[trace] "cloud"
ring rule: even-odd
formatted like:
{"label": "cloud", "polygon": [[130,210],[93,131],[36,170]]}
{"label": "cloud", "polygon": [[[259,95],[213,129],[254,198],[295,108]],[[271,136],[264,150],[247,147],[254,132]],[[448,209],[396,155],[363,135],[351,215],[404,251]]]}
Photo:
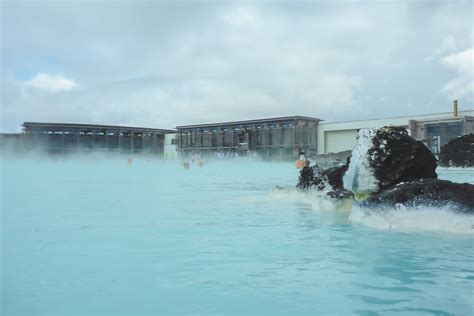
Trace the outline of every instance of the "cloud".
{"label": "cloud", "polygon": [[442,91],[452,98],[457,98],[472,97],[474,93],[474,49],[470,47],[469,49],[446,56],[442,58],[442,64],[457,74],[456,77],[446,83],[442,89]]}
{"label": "cloud", "polygon": [[32,90],[43,91],[51,93],[55,93],[67,91],[70,91],[78,87],[77,83],[71,79],[58,75],[54,75],[43,73],[39,73],[32,78],[28,80],[21,82],[21,84],[24,88],[28,90]]}
{"label": "cloud", "polygon": [[2,7],[1,49],[2,130],[17,130],[22,122],[35,120],[137,125],[168,128],[178,125],[289,115],[307,115],[329,120],[342,120],[443,111],[447,99],[439,90],[458,70],[434,60],[441,58],[435,52],[442,47],[448,55],[457,47],[465,47],[472,37],[472,12],[468,3],[412,5],[408,2],[351,2],[335,3],[327,1],[266,2],[250,1],[236,3],[229,1],[148,1],[107,3],[102,1],[68,2],[6,1]]}

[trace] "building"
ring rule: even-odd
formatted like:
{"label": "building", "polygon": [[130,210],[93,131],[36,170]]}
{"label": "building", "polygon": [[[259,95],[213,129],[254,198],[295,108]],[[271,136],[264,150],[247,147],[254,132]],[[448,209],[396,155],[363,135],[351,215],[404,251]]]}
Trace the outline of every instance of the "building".
{"label": "building", "polygon": [[258,155],[265,158],[287,158],[296,156],[299,150],[316,153],[318,144],[318,126],[320,119],[311,117],[297,116],[282,117],[229,122],[181,126],[177,126],[177,149],[181,156],[196,154],[203,156],[239,156]]}
{"label": "building", "polygon": [[171,134],[171,133],[165,135],[164,144],[164,158],[169,159],[173,159],[178,157],[177,144],[177,134],[175,133]]}
{"label": "building", "polygon": [[365,128],[379,128],[385,126],[400,126],[406,128],[410,135],[416,139],[422,141],[435,153],[439,152],[440,148],[445,144],[454,138],[467,134],[474,133],[474,111],[466,111],[456,112],[452,112],[399,117],[354,121],[327,123],[320,123],[318,133],[318,154],[322,154],[335,153],[347,150],[352,150],[355,144],[358,130]]}
{"label": "building", "polygon": [[453,112],[342,122],[324,122],[317,118],[301,116],[292,116],[217,123],[179,126],[175,130],[105,125],[27,122],[23,123],[23,132],[19,134],[0,134],[0,148],[25,150],[34,149],[45,149],[49,152],[102,151],[112,151],[130,153],[151,153],[170,159],[180,156],[196,155],[212,157],[259,156],[263,158],[275,158],[284,159],[296,157],[301,149],[311,156],[342,152],[352,150],[355,144],[358,131],[365,128],[379,128],[385,126],[402,126],[416,139],[425,143],[434,153],[438,153],[442,146],[454,138],[474,132],[474,110],[457,112],[457,104],[455,100]]}
{"label": "building", "polygon": [[82,151],[98,151],[107,152],[111,151],[129,153],[148,153],[162,155],[164,151],[165,135],[177,132],[173,130],[123,126],[104,125],[82,124],[25,122],[23,125],[23,131],[20,135],[20,146],[27,149],[31,149],[46,150],[51,153],[64,153]]}

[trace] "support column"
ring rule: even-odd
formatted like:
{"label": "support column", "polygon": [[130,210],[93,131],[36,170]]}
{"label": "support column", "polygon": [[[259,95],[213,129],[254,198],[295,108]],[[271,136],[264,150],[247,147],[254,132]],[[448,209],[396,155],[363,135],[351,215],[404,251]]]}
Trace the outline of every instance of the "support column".
{"label": "support column", "polygon": [[262,130],[262,146],[267,147],[270,145],[269,142],[269,129],[267,125],[268,124],[265,124],[263,129]]}
{"label": "support column", "polygon": [[235,147],[235,132],[233,127],[231,130],[231,138],[230,147],[233,148]]}
{"label": "support column", "polygon": [[65,141],[64,131],[62,131],[61,136],[61,145],[63,153],[65,153],[66,152]]}
{"label": "support column", "polygon": [[265,122],[262,135],[262,145],[264,149],[265,153],[265,157],[268,159],[270,156],[270,152],[269,145],[270,147],[269,138],[269,134],[270,130],[267,124]]}
{"label": "support column", "polygon": [[218,144],[221,150],[224,145],[224,136],[225,136],[223,131],[222,128],[219,128],[219,131]]}
{"label": "support column", "polygon": [[95,149],[94,143],[95,139],[95,134],[94,130],[91,130],[91,134],[90,145],[91,143],[90,147],[91,149]]}
{"label": "support column", "polygon": [[104,132],[104,139],[105,145],[104,143],[105,147],[104,145],[105,148],[104,149],[108,151],[109,149],[109,135],[108,135],[109,133],[107,129],[105,129]]}
{"label": "support column", "polygon": [[119,130],[118,133],[118,149],[120,153],[122,150],[122,130]]}
{"label": "support column", "polygon": [[277,137],[279,148],[279,156],[281,159],[282,155],[282,148],[284,144],[283,141],[283,135],[282,130],[281,123],[277,123]]}

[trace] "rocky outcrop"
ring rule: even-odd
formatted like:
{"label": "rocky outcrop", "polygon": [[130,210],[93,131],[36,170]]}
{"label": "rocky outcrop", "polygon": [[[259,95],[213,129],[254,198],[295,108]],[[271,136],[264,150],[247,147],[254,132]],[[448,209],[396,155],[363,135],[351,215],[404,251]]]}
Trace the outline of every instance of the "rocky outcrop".
{"label": "rocky outcrop", "polygon": [[343,167],[348,168],[344,166],[337,168],[325,170],[317,165],[312,166],[305,167],[300,171],[300,175],[296,187],[301,190],[315,190],[333,199],[337,199],[338,200],[348,198],[352,198],[353,196],[352,192],[345,190],[342,186]]}
{"label": "rocky outcrop", "polygon": [[316,165],[311,166],[306,166],[301,169],[299,178],[296,187],[300,189],[313,189],[318,191],[322,191],[330,188],[330,186],[327,175],[322,168]]}
{"label": "rocky outcrop", "polygon": [[370,194],[370,193],[382,191],[387,188],[402,182],[410,181],[415,179],[432,178],[438,178],[435,170],[437,166],[436,159],[429,149],[421,142],[419,142],[410,137],[404,128],[396,127],[386,127],[375,130],[371,129],[363,130],[359,131],[357,143],[352,153],[351,162],[344,178],[344,187],[354,192]]}
{"label": "rocky outcrop", "polygon": [[470,134],[452,140],[448,143],[442,147],[439,155],[440,165],[445,166],[468,167],[474,167],[474,134]]}
{"label": "rocky outcrop", "polygon": [[342,165],[344,166],[334,167],[325,170],[325,172],[327,176],[329,184],[335,189],[344,189],[343,184],[343,177],[348,168],[348,165]]}
{"label": "rocky outcrop", "polygon": [[396,184],[409,181],[416,179],[433,178],[437,178],[436,170],[437,164],[437,160],[430,150],[421,142],[417,141],[410,136],[404,128],[394,127],[386,127],[377,130],[372,140],[373,146],[368,150],[367,155],[370,165],[374,171],[374,175],[378,182],[378,189],[383,190]]}
{"label": "rocky outcrop", "polygon": [[468,184],[459,184],[444,180],[439,180],[435,171],[437,164],[436,158],[424,144],[411,138],[405,129],[397,127],[386,127],[379,129],[367,129],[359,131],[357,143],[347,164],[343,166],[331,168],[324,170],[318,166],[306,167],[301,170],[297,188],[304,190],[313,189],[335,199],[351,198],[355,195],[358,199],[361,206],[369,208],[378,207],[383,204],[390,206],[403,205],[409,207],[432,206],[441,206],[452,205],[459,211],[474,213],[474,185]]}
{"label": "rocky outcrop", "polygon": [[411,207],[415,208],[424,207],[443,207],[448,206],[457,211],[470,213],[474,213],[474,185],[464,183],[462,184],[444,180],[434,179],[421,179],[413,181],[401,183],[393,187],[381,192],[372,195],[359,204],[363,207],[370,208],[385,206],[393,206],[402,205],[405,207]]}

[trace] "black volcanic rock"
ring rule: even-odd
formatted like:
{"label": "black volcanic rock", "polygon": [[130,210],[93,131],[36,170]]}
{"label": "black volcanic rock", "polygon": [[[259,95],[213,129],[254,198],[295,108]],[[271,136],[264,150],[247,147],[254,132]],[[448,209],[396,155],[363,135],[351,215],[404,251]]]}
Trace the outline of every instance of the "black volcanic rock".
{"label": "black volcanic rock", "polygon": [[439,156],[440,161],[440,165],[445,166],[470,167],[474,167],[474,134],[470,134],[452,140],[441,148]]}
{"label": "black volcanic rock", "polygon": [[[435,171],[437,166],[436,158],[424,144],[410,137],[404,128],[396,127],[386,127],[378,129],[364,129],[359,132],[356,146],[352,152],[351,159],[346,165],[325,170],[318,166],[305,167],[301,170],[297,186],[301,190],[312,189],[321,192],[334,199],[354,198],[354,192],[358,198],[366,198],[358,204],[364,208],[372,208],[378,211],[383,206],[395,207],[400,206],[419,208],[428,207],[442,207],[447,206],[456,211],[474,214],[474,185],[465,183],[460,184],[438,179]],[[468,144],[474,143],[469,139]]]}
{"label": "black volcanic rock", "polygon": [[327,175],[322,168],[316,165],[311,166],[306,166],[301,169],[298,181],[297,188],[302,189],[307,189],[311,188],[320,191],[329,188],[329,184]]}
{"label": "black volcanic rock", "polygon": [[363,207],[371,208],[383,206],[393,206],[402,205],[406,207],[421,207],[430,206],[437,207],[450,206],[457,211],[474,214],[474,185],[466,183],[460,184],[445,180],[433,179],[420,179],[412,181],[398,184],[381,192],[372,195],[360,204]]}
{"label": "black volcanic rock", "polygon": [[385,127],[377,130],[375,135],[372,140],[373,146],[368,150],[367,154],[370,166],[374,171],[374,175],[378,182],[379,192],[396,184],[422,178],[438,178],[435,170],[437,166],[437,162],[435,157],[427,147],[421,142],[417,141],[410,136],[404,128],[398,127]]}
{"label": "black volcanic rock", "polygon": [[329,184],[335,189],[344,189],[343,184],[343,177],[348,168],[348,165],[344,165],[342,166],[329,168],[325,170],[325,172],[327,176]]}
{"label": "black volcanic rock", "polygon": [[[346,198],[353,198],[353,193],[344,189],[342,185],[343,167],[347,168],[347,166],[339,167],[335,170],[332,171],[329,169],[331,173],[329,174],[323,169],[317,165],[314,165],[309,167],[305,167],[300,171],[300,175],[296,186],[298,189],[305,190],[312,189],[318,191],[327,191],[326,195],[331,198],[339,200]],[[327,177],[330,176],[331,180]],[[336,185],[332,184],[335,183]]]}

